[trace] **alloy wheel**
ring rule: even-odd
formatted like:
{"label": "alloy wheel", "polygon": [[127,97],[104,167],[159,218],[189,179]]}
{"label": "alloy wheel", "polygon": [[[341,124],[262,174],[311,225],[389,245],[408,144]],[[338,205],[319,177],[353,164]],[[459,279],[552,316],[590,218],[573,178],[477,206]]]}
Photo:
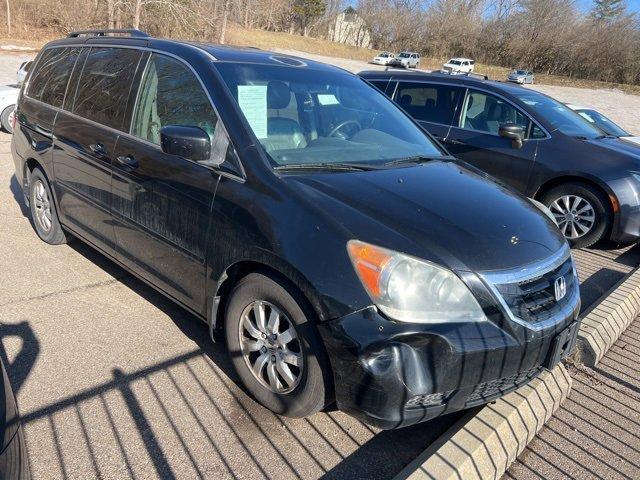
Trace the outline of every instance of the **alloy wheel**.
{"label": "alloy wheel", "polygon": [[34,188],[35,218],[42,230],[46,232],[50,232],[52,225],[52,219],[50,199],[46,188],[43,182],[39,179],[35,181]]}
{"label": "alloy wheel", "polygon": [[254,301],[245,308],[241,316],[238,333],[243,357],[249,369],[257,380],[265,387],[271,391],[280,394],[285,394],[294,390],[301,381],[304,366],[301,343],[293,323],[284,312],[274,305],[265,301]]}
{"label": "alloy wheel", "polygon": [[595,211],[592,205],[585,199],[577,195],[564,195],[552,202],[549,207],[556,220],[559,228],[566,238],[573,240],[582,237],[592,230],[595,223]]}

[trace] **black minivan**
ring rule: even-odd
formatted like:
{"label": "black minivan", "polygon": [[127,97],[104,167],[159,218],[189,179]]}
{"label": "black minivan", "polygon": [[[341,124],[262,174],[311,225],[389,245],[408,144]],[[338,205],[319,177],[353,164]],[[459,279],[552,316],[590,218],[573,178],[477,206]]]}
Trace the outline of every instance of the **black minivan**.
{"label": "black minivan", "polygon": [[575,248],[591,246],[601,240],[608,240],[620,244],[630,244],[640,239],[640,147],[607,134],[588,122],[566,105],[544,94],[519,85],[490,80],[482,76],[450,75],[436,73],[367,71],[359,74],[382,90],[443,144],[450,153],[502,181],[522,194],[540,201],[549,208],[565,237]]}
{"label": "black minivan", "polygon": [[532,203],[456,162],[386,96],[358,77],[337,68],[299,58],[256,50],[154,39],[139,31],[74,33],[42,48],[19,99],[12,145],[16,171],[40,239],[55,245],[79,237],[208,323],[212,336],[223,331],[233,363],[248,392],[266,407],[282,415],[305,417],[331,404],[383,429],[409,425],[446,413],[483,404],[531,380],[545,368],[553,367],[571,348],[576,335],[580,303],[577,278],[568,245],[553,223]]}

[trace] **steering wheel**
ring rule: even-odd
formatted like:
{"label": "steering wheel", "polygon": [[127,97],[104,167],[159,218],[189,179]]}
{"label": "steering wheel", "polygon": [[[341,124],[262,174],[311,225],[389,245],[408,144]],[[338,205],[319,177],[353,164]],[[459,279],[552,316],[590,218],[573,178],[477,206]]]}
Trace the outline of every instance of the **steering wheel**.
{"label": "steering wheel", "polygon": [[343,133],[339,135],[337,134],[346,126],[352,124],[356,126],[358,131],[362,129],[360,123],[355,120],[349,119],[341,122],[330,131],[327,136],[330,137],[338,136],[345,139],[349,137]]}

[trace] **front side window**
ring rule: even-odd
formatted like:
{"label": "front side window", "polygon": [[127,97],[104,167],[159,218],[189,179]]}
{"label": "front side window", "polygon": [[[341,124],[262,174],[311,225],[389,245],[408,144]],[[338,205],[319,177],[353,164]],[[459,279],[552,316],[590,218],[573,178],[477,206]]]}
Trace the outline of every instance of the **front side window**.
{"label": "front side window", "polygon": [[217,121],[216,115],[207,95],[194,73],[182,63],[166,56],[154,53],[150,57],[139,92],[137,106],[131,129],[132,134],[160,146],[160,129],[168,125],[189,126],[199,127],[209,134],[212,141]]}
{"label": "front side window", "polygon": [[27,95],[31,98],[35,99],[56,107],[61,107],[64,99],[68,81],[75,64],[77,58],[80,52],[80,48],[52,48],[45,51],[40,59],[29,83]]}
{"label": "front side window", "polygon": [[529,120],[523,113],[507,102],[495,96],[482,92],[470,90],[465,103],[464,109],[462,113],[460,124],[464,129],[473,130],[498,135],[500,125],[507,124],[515,124],[522,127],[526,133],[529,125]]}
{"label": "front side window", "polygon": [[122,128],[130,91],[141,54],[141,50],[118,48],[92,48],[87,57],[78,85],[73,108],[73,113],[106,126],[118,129]]}
{"label": "front side window", "polygon": [[417,120],[449,125],[453,122],[456,112],[457,106],[464,92],[462,88],[444,85],[430,85],[419,83],[407,82],[403,82],[399,85],[396,98],[401,107]]}
{"label": "front side window", "polygon": [[215,64],[237,103],[241,113],[275,166],[315,163],[381,163],[402,158],[418,156],[441,156],[442,152],[390,99],[358,77],[333,70],[219,62]]}

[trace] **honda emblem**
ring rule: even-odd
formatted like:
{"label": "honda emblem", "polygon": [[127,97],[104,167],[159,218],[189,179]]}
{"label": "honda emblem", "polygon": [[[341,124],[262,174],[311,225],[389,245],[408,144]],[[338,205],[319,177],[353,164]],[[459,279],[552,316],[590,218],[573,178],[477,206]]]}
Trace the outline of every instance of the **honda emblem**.
{"label": "honda emblem", "polygon": [[555,300],[558,301],[565,297],[566,293],[566,281],[564,277],[557,277],[554,283],[554,286]]}

